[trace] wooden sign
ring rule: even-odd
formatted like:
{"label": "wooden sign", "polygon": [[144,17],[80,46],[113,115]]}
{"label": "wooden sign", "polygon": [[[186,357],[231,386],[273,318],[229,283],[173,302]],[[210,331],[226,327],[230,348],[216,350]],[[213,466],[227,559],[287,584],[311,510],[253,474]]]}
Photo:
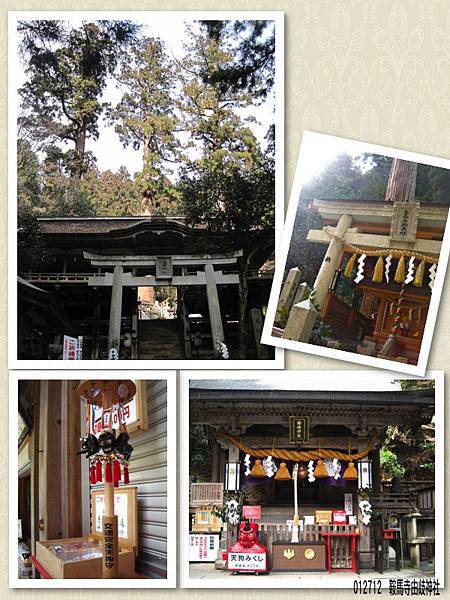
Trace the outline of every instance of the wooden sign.
{"label": "wooden sign", "polygon": [[[127,548],[131,549],[137,553],[138,539],[138,519],[137,486],[122,486],[114,489],[114,512],[118,519],[118,530],[119,544],[120,548]],[[91,535],[98,539],[101,539],[102,529],[102,523],[105,505],[105,497],[104,490],[100,489],[94,489],[91,493]]]}
{"label": "wooden sign", "polygon": [[400,202],[398,203],[394,203],[393,210],[390,233],[390,239],[393,241],[399,241],[411,243],[415,242],[417,230],[420,206],[420,205],[407,202]]}
{"label": "wooden sign", "polygon": [[215,513],[215,509],[212,507],[200,507],[195,510],[192,525],[192,532],[219,532],[223,526],[221,518]]}
{"label": "wooden sign", "polygon": [[242,509],[242,514],[243,518],[246,518],[254,520],[257,519],[261,519],[261,506],[259,505],[244,505]]}
{"label": "wooden sign", "polygon": [[330,510],[317,510],[315,513],[315,518],[316,524],[323,525],[327,525],[331,524],[332,520],[332,511]]}
{"label": "wooden sign", "polygon": [[309,417],[303,417],[289,416],[289,441],[292,443],[307,443],[309,440]]}
{"label": "wooden sign", "polygon": [[173,271],[172,258],[169,256],[160,256],[155,258],[155,262],[156,268],[155,277],[158,281],[158,279],[172,279],[173,275]]}

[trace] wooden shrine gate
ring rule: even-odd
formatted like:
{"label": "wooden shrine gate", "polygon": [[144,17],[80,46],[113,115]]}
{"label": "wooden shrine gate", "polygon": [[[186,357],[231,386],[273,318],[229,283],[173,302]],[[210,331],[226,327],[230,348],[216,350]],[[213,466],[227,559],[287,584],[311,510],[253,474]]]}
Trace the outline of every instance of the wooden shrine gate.
{"label": "wooden shrine gate", "polygon": [[239,273],[225,273],[215,267],[235,265],[242,254],[242,250],[237,252],[218,255],[175,255],[163,256],[101,255],[84,252],[84,258],[101,271],[88,277],[88,285],[98,287],[111,287],[111,299],[108,340],[108,352],[112,349],[119,350],[121,334],[122,298],[124,287],[144,287],[167,286],[179,287],[192,286],[206,286],[206,291],[210,324],[214,350],[219,351],[225,339],[217,287],[219,285],[240,284]]}

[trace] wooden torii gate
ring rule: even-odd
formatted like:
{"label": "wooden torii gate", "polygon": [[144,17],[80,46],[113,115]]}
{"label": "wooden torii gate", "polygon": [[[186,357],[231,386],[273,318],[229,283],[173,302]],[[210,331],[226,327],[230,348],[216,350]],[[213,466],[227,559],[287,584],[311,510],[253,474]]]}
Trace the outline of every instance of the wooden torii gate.
{"label": "wooden torii gate", "polygon": [[[84,252],[84,258],[90,261],[92,266],[103,269],[106,273],[93,275],[88,280],[88,285],[100,287],[111,286],[111,299],[108,341],[108,353],[112,348],[119,350],[120,346],[123,287],[187,286],[205,285],[206,289],[211,331],[214,348],[217,352],[225,340],[217,286],[227,284],[240,284],[239,273],[224,273],[220,270],[216,270],[216,266],[237,264],[238,259],[243,255],[242,250],[237,252],[218,255],[171,255],[167,256],[123,255],[102,255]],[[147,268],[155,272],[155,275],[135,276],[133,271]],[[188,274],[187,270],[197,268],[196,274]],[[174,274],[174,269],[180,270],[182,274]],[[112,268],[113,272],[107,272]]]}

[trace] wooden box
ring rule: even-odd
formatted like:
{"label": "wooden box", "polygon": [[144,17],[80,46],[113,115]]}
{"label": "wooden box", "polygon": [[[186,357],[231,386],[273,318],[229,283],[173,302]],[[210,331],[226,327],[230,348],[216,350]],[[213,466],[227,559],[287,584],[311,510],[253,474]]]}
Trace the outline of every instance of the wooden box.
{"label": "wooden box", "polygon": [[301,542],[295,543],[275,541],[272,545],[272,571],[296,571],[300,572],[315,571],[326,571],[326,544],[322,541]]}
{"label": "wooden box", "polygon": [[[104,495],[103,490],[94,490],[91,495],[91,534],[80,538],[69,538],[36,542],[36,559],[52,578],[65,579],[96,579],[102,577],[102,519],[104,504]],[[115,513],[118,517],[119,545],[119,578],[133,578],[135,574],[135,557],[137,553],[138,538],[137,515],[137,488],[133,486],[115,488]]]}

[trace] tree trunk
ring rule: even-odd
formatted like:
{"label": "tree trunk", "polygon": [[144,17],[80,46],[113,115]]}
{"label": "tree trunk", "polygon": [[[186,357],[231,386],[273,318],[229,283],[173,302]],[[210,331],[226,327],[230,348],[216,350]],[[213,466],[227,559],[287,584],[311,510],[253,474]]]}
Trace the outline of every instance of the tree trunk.
{"label": "tree trunk", "polygon": [[141,215],[150,216],[153,214],[153,200],[149,191],[147,184],[148,176],[147,167],[147,163],[150,145],[150,139],[145,137],[143,145],[143,170],[142,172],[143,186],[141,202]]}
{"label": "tree trunk", "polygon": [[385,196],[385,201],[390,202],[408,202],[413,203],[415,200],[415,196],[417,173],[417,163],[406,161],[400,159],[394,158],[392,164],[387,185]]}
{"label": "tree trunk", "polygon": [[75,144],[75,150],[76,154],[75,163],[73,171],[74,176],[81,178],[83,174],[84,170],[85,149],[87,133],[85,124],[78,130]]}

